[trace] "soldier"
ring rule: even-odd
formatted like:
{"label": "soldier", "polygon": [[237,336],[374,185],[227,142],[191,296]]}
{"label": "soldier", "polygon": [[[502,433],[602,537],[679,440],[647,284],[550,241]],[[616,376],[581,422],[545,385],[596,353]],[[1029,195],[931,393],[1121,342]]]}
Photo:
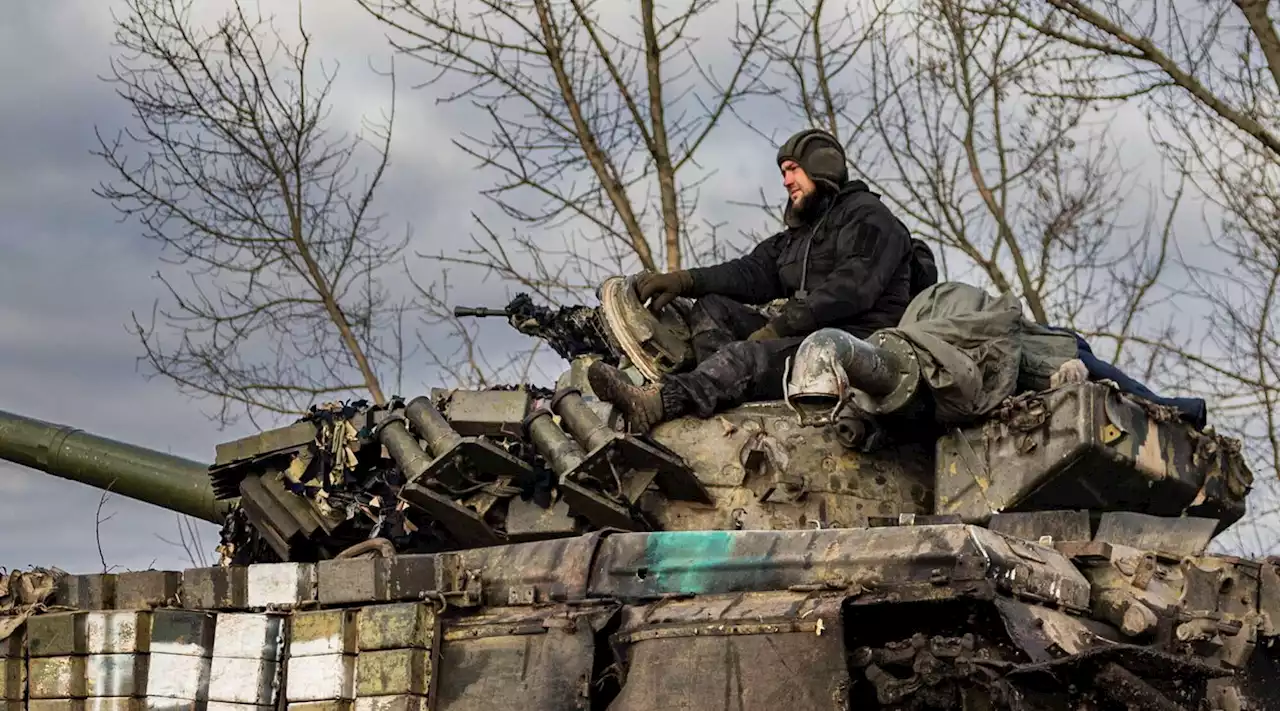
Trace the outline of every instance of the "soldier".
{"label": "soldier", "polygon": [[[800,131],[781,146],[776,158],[789,199],[784,212],[785,230],[763,241],[748,255],[718,265],[663,274],[644,273],[635,280],[638,297],[658,312],[678,296],[696,297],[690,318],[696,366],[691,372],[668,375],[662,385],[634,386],[620,370],[598,361],[588,370],[589,382],[596,395],[619,408],[633,428],[644,433],[660,422],[689,413],[703,417],[752,399],[778,399],[786,361],[807,334],[824,327],[838,327],[860,337],[897,324],[913,294],[937,280],[928,246],[911,238],[907,229],[861,180],[849,181],[845,153],[836,138],[821,130]],[[786,298],[785,304],[771,319],[749,306]]]}

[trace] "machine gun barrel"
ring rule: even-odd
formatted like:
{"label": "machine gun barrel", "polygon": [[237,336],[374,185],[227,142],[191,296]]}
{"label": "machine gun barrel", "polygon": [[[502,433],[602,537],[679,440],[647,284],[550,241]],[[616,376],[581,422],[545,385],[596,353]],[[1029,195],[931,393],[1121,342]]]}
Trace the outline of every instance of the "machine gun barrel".
{"label": "machine gun barrel", "polygon": [[501,317],[506,319],[509,325],[522,334],[543,340],[559,355],[567,360],[589,354],[617,358],[604,334],[595,308],[586,306],[567,306],[553,307],[536,304],[529,295],[524,293],[516,295],[504,309],[458,306],[453,309],[454,317]]}
{"label": "machine gun barrel", "polygon": [[454,317],[506,317],[510,315],[509,310],[481,307],[471,307],[459,306],[454,309]]}
{"label": "machine gun barrel", "polygon": [[82,483],[214,523],[222,524],[234,501],[216,501],[207,465],[180,457],[87,433],[78,429],[0,411],[0,458],[62,478]]}

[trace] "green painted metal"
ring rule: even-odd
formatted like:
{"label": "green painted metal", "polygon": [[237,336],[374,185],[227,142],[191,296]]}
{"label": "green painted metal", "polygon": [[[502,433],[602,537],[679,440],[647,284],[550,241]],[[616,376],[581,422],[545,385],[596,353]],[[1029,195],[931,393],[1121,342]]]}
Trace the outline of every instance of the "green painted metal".
{"label": "green painted metal", "polygon": [[736,531],[709,530],[704,531],[676,531],[648,533],[645,545],[646,574],[654,576],[654,585],[663,592],[683,594],[704,594],[729,570],[737,571],[744,585],[756,581],[766,570],[766,559],[760,556],[735,554]]}
{"label": "green painted metal", "polygon": [[233,502],[215,500],[207,465],[180,457],[102,437],[74,428],[0,411],[0,458],[62,478],[91,486],[215,523],[223,521]]}

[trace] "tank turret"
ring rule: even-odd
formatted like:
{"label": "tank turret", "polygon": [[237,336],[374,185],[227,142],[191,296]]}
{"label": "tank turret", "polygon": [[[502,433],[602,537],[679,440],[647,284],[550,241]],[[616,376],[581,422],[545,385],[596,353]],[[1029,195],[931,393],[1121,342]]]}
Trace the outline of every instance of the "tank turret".
{"label": "tank turret", "polygon": [[73,427],[50,423],[0,410],[0,458],[65,479],[82,483],[214,523],[222,523],[235,502],[216,500],[208,473],[208,466],[195,461],[88,433]]}

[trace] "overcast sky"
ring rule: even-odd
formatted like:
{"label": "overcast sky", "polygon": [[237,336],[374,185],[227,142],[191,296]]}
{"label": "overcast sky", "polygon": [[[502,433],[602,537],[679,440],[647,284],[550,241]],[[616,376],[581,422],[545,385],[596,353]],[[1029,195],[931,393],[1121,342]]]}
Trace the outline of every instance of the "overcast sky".
{"label": "overcast sky", "polygon": [[[111,205],[90,192],[110,176],[101,160],[93,155],[95,125],[109,133],[127,124],[126,106],[102,80],[112,53],[112,11],[122,12],[122,3],[103,0],[61,0],[55,3],[13,3],[0,27],[0,96],[0,269],[0,409],[61,424],[205,462],[212,460],[215,444],[254,431],[247,423],[221,432],[205,417],[213,405],[191,401],[162,379],[145,379],[137,341],[126,329],[132,311],[148,314],[162,287],[152,276],[160,266],[158,245],[142,238],[136,224],[119,222]],[[106,523],[95,526],[101,491],[0,461],[0,567],[47,565],[78,573],[100,571],[97,528],[106,564],[118,569],[181,568],[189,565],[185,552],[159,539],[177,540],[178,526],[173,513],[117,496],[109,496],[101,511]],[[438,108],[429,95],[402,87],[397,106],[397,131],[383,209],[398,226],[413,225],[414,248],[427,251],[463,240],[473,227],[467,214],[480,206],[480,178],[469,169],[472,162],[447,142],[466,124],[459,112]],[[343,64],[334,93],[333,121],[342,129],[357,129],[362,114],[375,115],[387,103],[386,81],[367,71],[370,59],[384,66],[389,54],[383,29],[352,3],[334,1],[306,16],[317,56]],[[708,149],[705,155],[729,175],[771,174],[771,147],[757,138],[760,154]],[[457,302],[505,305],[506,293],[473,280],[461,285]],[[414,393],[441,383],[421,365],[409,371],[404,390]],[[213,18],[231,5],[223,0],[200,0],[201,15]],[[215,526],[198,525],[209,560],[218,537]],[[266,0],[262,5],[287,17],[295,2]],[[501,324],[485,325],[491,336],[508,339]],[[714,206],[718,197],[713,187],[703,195]]]}
{"label": "overcast sky", "polygon": [[[123,6],[107,0],[63,0],[47,3],[12,3],[0,28],[0,97],[0,335],[0,409],[62,424],[205,462],[212,460],[215,444],[253,431],[247,423],[219,431],[205,415],[213,406],[191,401],[162,379],[146,380],[136,361],[141,349],[126,328],[132,311],[148,313],[162,286],[151,277],[160,266],[158,245],[143,239],[136,224],[119,222],[110,205],[90,192],[109,175],[100,159],[93,156],[95,125],[109,132],[127,124],[124,102],[101,80],[112,52],[112,10]],[[0,462],[0,566],[53,565],[75,573],[100,570],[97,528],[106,565],[122,569],[187,567],[187,554],[159,538],[177,539],[178,529],[174,514],[120,497],[109,497],[103,506],[104,524],[94,525],[101,491]],[[411,92],[404,81],[398,103],[397,134],[383,208],[395,225],[413,225],[414,249],[428,251],[464,241],[473,228],[468,213],[484,206],[476,192],[489,184],[448,140],[469,126],[464,112],[437,106],[428,92]],[[340,128],[357,129],[361,114],[374,114],[386,103],[385,82],[366,71],[369,59],[384,63],[389,54],[382,28],[352,3],[334,0],[307,17],[317,56],[341,61],[343,69],[334,94],[334,120]],[[706,145],[699,158],[724,176],[702,189],[702,216],[716,222],[726,218],[729,199],[743,199],[742,185],[776,191],[772,143],[745,130],[732,130]],[[456,301],[501,306],[508,295],[489,283],[463,282]],[[414,394],[439,383],[438,374],[420,364],[410,368],[403,394]],[[200,0],[200,11],[212,19],[230,4],[224,0]],[[204,552],[212,561],[216,527],[200,524]],[[287,15],[297,4],[283,0],[263,0]],[[501,324],[493,324],[489,336],[515,342]],[[1137,123],[1117,130],[1145,137]]]}
{"label": "overcast sky", "polygon": [[[103,162],[92,155],[95,125],[110,131],[125,124],[124,105],[98,77],[106,73],[112,38],[111,10],[122,5],[101,0],[64,0],[52,3],[12,3],[0,28],[0,96],[0,225],[0,409],[63,424],[205,462],[212,460],[215,444],[251,431],[247,426],[219,432],[204,415],[207,406],[190,401],[162,379],[146,380],[137,367],[138,344],[125,328],[133,310],[148,314],[161,286],[151,278],[159,266],[157,245],[141,238],[136,224],[120,224],[110,205],[90,192],[107,176]],[[75,573],[101,569],[94,531],[100,491],[0,462],[0,566],[54,565]],[[108,566],[181,569],[189,564],[185,553],[157,538],[177,539],[177,521],[171,512],[120,497],[109,497],[102,510],[101,545]],[[397,188],[412,185],[418,198],[397,207],[398,217],[425,230],[440,226],[439,206],[464,204],[471,192],[463,175],[439,176],[449,159],[407,130],[392,180]],[[342,85],[343,107],[359,108],[373,82],[359,77],[367,58],[387,56],[383,34],[350,3],[332,2],[309,23],[325,56],[339,58],[352,68],[353,81]],[[428,135],[448,134],[424,100],[416,107],[405,101],[404,124]],[[210,559],[217,538],[214,526],[199,526]],[[199,4],[211,14],[228,3],[202,0]],[[353,120],[359,112],[339,111],[335,118]]]}

